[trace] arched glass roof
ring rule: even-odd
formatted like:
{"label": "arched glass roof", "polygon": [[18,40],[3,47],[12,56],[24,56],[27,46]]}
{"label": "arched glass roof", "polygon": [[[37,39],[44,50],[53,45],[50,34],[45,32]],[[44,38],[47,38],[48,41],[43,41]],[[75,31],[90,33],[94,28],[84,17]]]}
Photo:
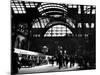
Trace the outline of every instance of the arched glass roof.
{"label": "arched glass roof", "polygon": [[45,26],[49,23],[49,19],[47,18],[39,18],[37,19],[36,19],[32,26],[32,28],[45,28]]}
{"label": "arched glass roof", "polygon": [[45,34],[44,37],[63,37],[67,35],[65,34],[72,34],[71,30],[65,26],[61,25],[56,25],[54,26],[53,26],[50,28],[48,30]]}
{"label": "arched glass roof", "polygon": [[53,14],[54,15],[58,15],[53,17],[57,17],[65,13],[67,13],[67,8],[65,8],[62,4],[50,3],[41,3],[41,6],[39,7],[38,8],[39,11],[43,16],[49,14],[49,16]]}

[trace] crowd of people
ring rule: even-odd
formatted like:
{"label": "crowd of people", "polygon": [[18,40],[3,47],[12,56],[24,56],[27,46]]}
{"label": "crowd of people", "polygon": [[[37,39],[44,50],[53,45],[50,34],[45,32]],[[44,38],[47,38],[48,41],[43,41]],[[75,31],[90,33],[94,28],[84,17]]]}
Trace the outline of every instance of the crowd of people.
{"label": "crowd of people", "polygon": [[46,61],[45,56],[39,56],[27,55],[23,54],[25,55],[21,54],[21,55],[17,53],[13,53],[12,57],[13,55],[12,60],[12,73],[18,73],[18,70],[21,68],[29,68],[42,65],[47,64],[47,59]]}
{"label": "crowd of people", "polygon": [[[91,69],[95,68],[95,66],[94,68],[95,64],[94,60],[95,61],[92,57],[83,56],[73,55],[75,54],[69,55],[65,52],[67,51],[64,52],[60,51],[57,55],[57,56],[52,57],[50,60],[50,61],[53,67],[53,65],[55,61],[58,66],[59,64],[59,69],[63,68],[63,67],[67,68],[71,67],[70,68],[74,66],[76,62],[80,68],[81,69]],[[68,63],[70,63],[69,65],[68,67]]]}
{"label": "crowd of people", "polygon": [[[23,67],[31,67],[43,65],[45,64],[45,65],[49,63],[50,65],[51,63],[53,67],[54,66],[54,62],[56,62],[56,65],[60,66],[58,68],[60,69],[64,67],[67,68],[71,67],[70,68],[74,66],[76,62],[80,67],[80,69],[85,69],[94,68],[95,63],[90,59],[91,58],[81,56],[73,55],[68,55],[66,52],[65,50],[65,52],[59,51],[59,54],[58,52],[57,56],[48,57],[47,60],[45,56],[39,56],[25,55],[17,56],[19,55],[15,53],[13,54],[14,56],[13,55],[14,59],[12,59],[13,61],[13,65],[15,65],[11,67],[14,67],[11,69],[15,69],[16,72],[18,72],[18,68],[19,69]],[[68,63],[70,63],[69,67],[68,64]]]}
{"label": "crowd of people", "polygon": [[29,56],[25,55],[21,57],[20,62],[21,67],[32,67],[42,65],[47,63],[47,62],[44,57],[39,56],[35,56],[27,55]]}

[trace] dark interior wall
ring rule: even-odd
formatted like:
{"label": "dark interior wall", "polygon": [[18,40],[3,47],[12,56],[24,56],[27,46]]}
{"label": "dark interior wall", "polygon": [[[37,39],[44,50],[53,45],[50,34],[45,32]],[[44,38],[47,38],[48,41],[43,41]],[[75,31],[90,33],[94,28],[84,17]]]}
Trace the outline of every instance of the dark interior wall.
{"label": "dark interior wall", "polygon": [[55,55],[55,54],[58,50],[58,46],[62,46],[63,48],[63,50],[67,50],[69,54],[71,54],[75,53],[75,51],[81,47],[84,49],[86,49],[85,42],[85,40],[84,42],[82,38],[79,39],[75,38],[32,38],[30,41],[30,49],[33,51],[42,52],[42,47],[45,45],[48,47],[49,51],[47,54]]}

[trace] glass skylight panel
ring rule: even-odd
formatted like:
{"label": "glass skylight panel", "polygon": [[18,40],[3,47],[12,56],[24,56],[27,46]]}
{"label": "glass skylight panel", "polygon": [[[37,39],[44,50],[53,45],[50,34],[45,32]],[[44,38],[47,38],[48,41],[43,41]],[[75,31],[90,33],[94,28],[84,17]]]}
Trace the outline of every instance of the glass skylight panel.
{"label": "glass skylight panel", "polygon": [[13,0],[13,2],[18,2],[18,0]]}
{"label": "glass skylight panel", "polygon": [[30,6],[25,6],[28,8],[30,8]]}
{"label": "glass skylight panel", "polygon": [[20,6],[23,6],[22,2],[21,4],[20,2]]}
{"label": "glass skylight panel", "polygon": [[66,36],[66,34],[62,34],[62,36]]}
{"label": "glass skylight panel", "polygon": [[87,10],[87,14],[90,14],[90,10]]}
{"label": "glass skylight panel", "polygon": [[78,34],[78,37],[82,37],[82,34]]}
{"label": "glass skylight panel", "polygon": [[26,2],[25,4],[27,8],[33,8],[38,4],[36,3],[30,2]]}
{"label": "glass skylight panel", "polygon": [[66,27],[61,26],[61,29],[64,29]]}
{"label": "glass skylight panel", "polygon": [[91,6],[84,6],[84,13],[86,14],[90,14],[92,12],[90,11],[94,9],[91,9]]}
{"label": "glass skylight panel", "polygon": [[[59,7],[63,8],[63,6],[54,4],[50,4],[46,5],[43,5],[42,8],[47,7]],[[39,9],[40,9],[40,8],[39,7]]]}
{"label": "glass skylight panel", "polygon": [[34,4],[32,3],[29,4],[32,6],[34,6]]}
{"label": "glass skylight panel", "polygon": [[91,23],[91,28],[94,28],[94,23]]}
{"label": "glass skylight panel", "polygon": [[45,27],[44,22],[45,21],[41,20],[41,25],[43,29]]}
{"label": "glass skylight panel", "polygon": [[77,5],[73,5],[73,8],[77,8]]}
{"label": "glass skylight panel", "polygon": [[36,6],[31,6],[33,8]]}
{"label": "glass skylight panel", "polygon": [[38,22],[36,24],[38,29],[39,27],[40,29],[40,23]]}
{"label": "glass skylight panel", "polygon": [[44,10],[45,9],[38,9],[39,11],[40,12]]}
{"label": "glass skylight panel", "polygon": [[29,6],[29,3],[25,3],[26,6]]}
{"label": "glass skylight panel", "polygon": [[35,28],[35,22],[32,26],[32,28]]}
{"label": "glass skylight panel", "polygon": [[35,28],[34,24],[33,26],[32,24],[32,28]]}
{"label": "glass skylight panel", "polygon": [[68,5],[68,8],[73,8],[73,6],[72,5]]}
{"label": "glass skylight panel", "polygon": [[81,14],[81,9],[78,9],[78,14]]}
{"label": "glass skylight panel", "polygon": [[45,25],[46,27],[47,22],[46,24],[46,19],[42,19],[44,27]]}
{"label": "glass skylight panel", "polygon": [[49,36],[51,36],[51,34],[46,35]]}
{"label": "glass skylight panel", "polygon": [[84,34],[85,37],[88,37],[88,34]]}
{"label": "glass skylight panel", "polygon": [[26,13],[26,11],[23,11],[23,13]]}
{"label": "glass skylight panel", "polygon": [[34,24],[35,28],[37,28],[37,24],[36,23]]}
{"label": "glass skylight panel", "polygon": [[88,27],[89,29],[89,23],[85,23],[87,29]]}
{"label": "glass skylight panel", "polygon": [[44,28],[45,27],[43,23],[41,23],[42,28]]}
{"label": "glass skylight panel", "polygon": [[[44,13],[41,14],[44,15],[45,15],[49,13],[53,13],[57,12],[58,13],[63,13],[60,11],[50,11],[52,10],[48,11]],[[58,16],[60,15],[55,15]]]}
{"label": "glass skylight panel", "polygon": [[74,23],[71,23],[72,27],[75,28],[75,27]]}
{"label": "glass skylight panel", "polygon": [[61,36],[59,32],[58,35],[59,36]]}
{"label": "glass skylight panel", "polygon": [[10,1],[13,2],[13,0]]}
{"label": "glass skylight panel", "polygon": [[49,4],[41,6],[44,8],[45,7],[50,7],[52,5]]}
{"label": "glass skylight panel", "polygon": [[13,8],[14,11],[17,11],[17,8]]}
{"label": "glass skylight panel", "polygon": [[14,12],[14,13],[19,14],[26,13],[25,9],[22,3],[21,4],[21,0],[20,2],[18,1],[14,1],[14,3],[11,3],[11,7],[13,8]]}
{"label": "glass skylight panel", "polygon": [[43,7],[38,7],[39,12],[42,8]]}
{"label": "glass skylight panel", "polygon": [[15,6],[14,3],[11,3],[11,6]]}
{"label": "glass skylight panel", "polygon": [[86,13],[86,14],[90,14],[90,8],[87,8]]}
{"label": "glass skylight panel", "polygon": [[44,2],[45,3],[41,3],[41,5],[48,4]]}
{"label": "glass skylight panel", "polygon": [[13,5],[10,7],[14,8],[17,6]]}
{"label": "glass skylight panel", "polygon": [[21,7],[22,11],[26,11],[24,10],[26,9],[22,8]]}
{"label": "glass skylight panel", "polygon": [[62,35],[64,33],[68,33],[65,31],[61,31]]}
{"label": "glass skylight panel", "polygon": [[16,8],[20,11],[21,11],[21,8]]}
{"label": "glass skylight panel", "polygon": [[81,8],[79,4],[78,9],[78,14],[81,14]]}
{"label": "glass skylight panel", "polygon": [[[60,9],[64,11],[68,11],[63,8],[65,7],[60,6],[58,6],[54,5],[56,6],[49,5],[45,5],[43,6],[38,8],[39,11],[42,11],[48,9],[55,8]],[[44,7],[44,8],[43,9],[43,7]]]}
{"label": "glass skylight panel", "polygon": [[18,13],[18,11],[14,11],[14,13]]}
{"label": "glass skylight panel", "polygon": [[71,30],[68,28],[67,29],[67,34],[72,34]]}
{"label": "glass skylight panel", "polygon": [[87,5],[87,9],[90,9],[92,7],[88,6]]}
{"label": "glass skylight panel", "polygon": [[24,8],[24,6],[20,6],[23,8]]}
{"label": "glass skylight panel", "polygon": [[80,23],[78,23],[78,28],[82,28],[82,24]]}
{"label": "glass skylight panel", "polygon": [[39,28],[37,26],[37,23],[35,23],[34,27],[35,25],[35,28]]}
{"label": "glass skylight panel", "polygon": [[39,3],[34,3],[35,6],[39,5],[37,4]]}
{"label": "glass skylight panel", "polygon": [[[55,30],[53,30],[53,33],[57,33],[57,31]],[[58,33],[59,33],[59,32],[58,31]]]}
{"label": "glass skylight panel", "polygon": [[37,28],[37,23],[34,23],[34,27]]}
{"label": "glass skylight panel", "polygon": [[36,22],[35,27],[38,28],[38,23],[37,24]]}
{"label": "glass skylight panel", "polygon": [[52,27],[57,30],[60,28],[57,26]]}
{"label": "glass skylight panel", "polygon": [[54,30],[56,30],[56,27],[51,28]]}
{"label": "glass skylight panel", "polygon": [[19,8],[21,6],[19,5],[15,6]]}
{"label": "glass skylight panel", "polygon": [[52,36],[55,36],[53,37],[57,36],[55,32]]}
{"label": "glass skylight panel", "polygon": [[87,8],[87,6],[84,6],[84,10],[88,9]]}
{"label": "glass skylight panel", "polygon": [[21,11],[19,11],[19,13],[24,13]]}
{"label": "glass skylight panel", "polygon": [[19,6],[19,4],[17,3],[14,4],[17,6]]}
{"label": "glass skylight panel", "polygon": [[38,19],[36,19],[34,24],[37,24],[37,28],[43,28],[47,25],[47,21],[46,20],[48,19],[39,18],[40,22],[39,23]]}
{"label": "glass skylight panel", "polygon": [[61,30],[57,30],[59,31],[55,33],[61,33]]}
{"label": "glass skylight panel", "polygon": [[70,22],[69,23],[73,28],[75,28],[75,26],[70,19],[66,22]]}
{"label": "glass skylight panel", "polygon": [[30,4],[28,2],[24,4],[27,6],[25,7],[30,8]]}
{"label": "glass skylight panel", "polygon": [[[58,25],[54,26],[47,31],[46,33],[50,33],[52,37],[53,36],[58,37],[65,36],[66,34],[66,30],[62,30],[65,29],[66,29],[66,27],[61,25]],[[46,36],[46,35],[45,34],[45,36]]]}
{"label": "glass skylight panel", "polygon": [[92,14],[96,14],[96,10],[94,9],[92,9]]}

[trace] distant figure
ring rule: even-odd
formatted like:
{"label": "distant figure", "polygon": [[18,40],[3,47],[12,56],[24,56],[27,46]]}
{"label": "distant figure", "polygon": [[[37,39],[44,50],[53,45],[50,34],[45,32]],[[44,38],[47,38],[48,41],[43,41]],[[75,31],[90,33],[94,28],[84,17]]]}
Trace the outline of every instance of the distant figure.
{"label": "distant figure", "polygon": [[68,56],[67,53],[64,57],[64,65],[67,69],[68,65],[67,67],[69,60],[68,61]]}
{"label": "distant figure", "polygon": [[70,57],[70,67],[73,67],[75,62],[74,57],[72,54]]}
{"label": "distant figure", "polygon": [[78,56],[77,59],[77,63],[79,64],[80,68],[83,68],[83,64],[84,66],[83,61],[83,57],[82,56]]}
{"label": "distant figure", "polygon": [[56,65],[58,65],[58,56],[56,56],[56,60],[54,61],[56,61]]}
{"label": "distant figure", "polygon": [[48,65],[50,62],[50,57],[46,58],[48,59]]}
{"label": "distant figure", "polygon": [[64,56],[63,54],[64,58],[64,63],[63,61],[64,67],[67,67],[68,61],[68,56],[65,50],[64,52]]}
{"label": "distant figure", "polygon": [[60,53],[58,54],[58,58],[59,70],[63,65],[63,58],[62,51],[60,51]]}
{"label": "distant figure", "polygon": [[52,56],[51,61],[52,67],[54,64],[54,56],[53,58]]}

